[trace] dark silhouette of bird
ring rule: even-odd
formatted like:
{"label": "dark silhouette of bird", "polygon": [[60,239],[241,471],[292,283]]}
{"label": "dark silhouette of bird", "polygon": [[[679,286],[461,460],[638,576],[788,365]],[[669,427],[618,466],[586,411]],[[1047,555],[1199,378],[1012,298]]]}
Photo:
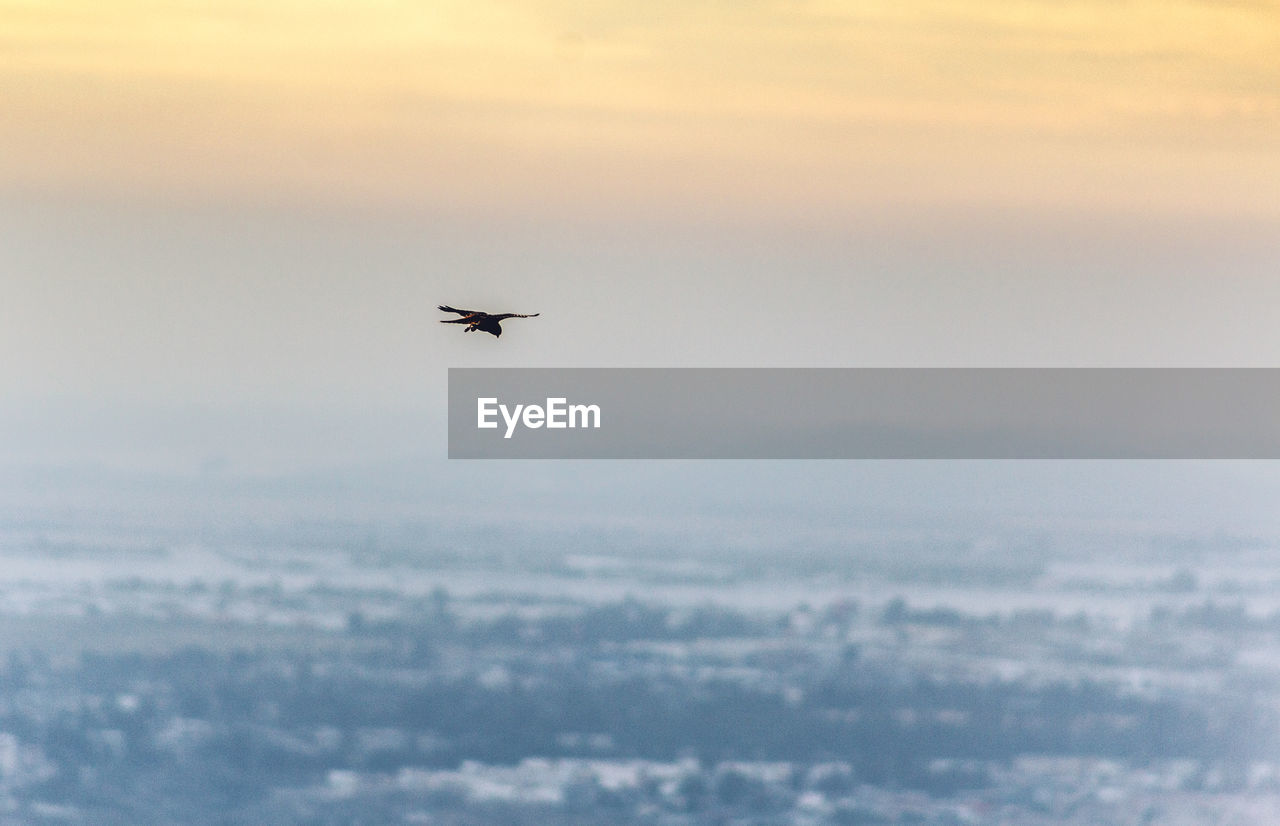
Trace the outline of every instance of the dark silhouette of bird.
{"label": "dark silhouette of bird", "polygon": [[500,322],[510,318],[528,318],[537,317],[541,313],[527,314],[506,313],[500,314],[490,314],[481,311],[458,309],[445,305],[439,305],[438,310],[460,314],[463,318],[441,320],[441,323],[458,324],[467,324],[466,332],[478,330],[500,337],[502,333]]}

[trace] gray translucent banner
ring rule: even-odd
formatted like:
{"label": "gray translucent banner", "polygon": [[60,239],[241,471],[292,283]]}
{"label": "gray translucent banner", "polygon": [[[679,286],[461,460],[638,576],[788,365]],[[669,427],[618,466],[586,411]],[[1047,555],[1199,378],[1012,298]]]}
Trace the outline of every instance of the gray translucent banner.
{"label": "gray translucent banner", "polygon": [[1134,368],[723,369],[610,368],[604,369],[449,369],[449,457],[469,459],[1280,459],[1280,369]]}

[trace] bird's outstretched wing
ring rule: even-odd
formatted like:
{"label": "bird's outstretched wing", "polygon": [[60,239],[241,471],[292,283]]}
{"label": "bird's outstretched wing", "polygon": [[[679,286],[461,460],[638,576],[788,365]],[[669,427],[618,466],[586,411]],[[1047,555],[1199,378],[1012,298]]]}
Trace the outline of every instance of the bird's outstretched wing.
{"label": "bird's outstretched wing", "polygon": [[446,305],[438,305],[438,309],[442,311],[456,313],[463,316],[484,315],[481,311],[461,309],[454,308]]}
{"label": "bird's outstretched wing", "polygon": [[499,320],[503,320],[509,318],[530,318],[539,316],[541,313],[527,314],[504,313],[506,314],[501,314],[493,315],[492,318]]}
{"label": "bird's outstretched wing", "polygon": [[471,323],[473,319],[470,317],[464,317],[456,319],[441,319],[439,323],[463,324],[467,324]]}

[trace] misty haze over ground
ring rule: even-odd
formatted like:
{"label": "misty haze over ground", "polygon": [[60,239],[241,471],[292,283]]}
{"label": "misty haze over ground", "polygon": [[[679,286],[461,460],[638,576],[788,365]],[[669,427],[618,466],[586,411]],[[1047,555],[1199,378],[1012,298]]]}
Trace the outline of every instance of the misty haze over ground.
{"label": "misty haze over ground", "polygon": [[[1115,5],[1021,0],[902,4],[569,4],[553,2],[101,3],[0,1],[0,676],[0,825],[69,824],[863,824],[1271,824],[1280,822],[1280,469],[1268,462],[448,462],[444,396],[449,367],[1274,367],[1280,347],[1280,151],[1280,16],[1274,4],[1147,0]],[[484,339],[438,325],[437,304],[542,314]]]}

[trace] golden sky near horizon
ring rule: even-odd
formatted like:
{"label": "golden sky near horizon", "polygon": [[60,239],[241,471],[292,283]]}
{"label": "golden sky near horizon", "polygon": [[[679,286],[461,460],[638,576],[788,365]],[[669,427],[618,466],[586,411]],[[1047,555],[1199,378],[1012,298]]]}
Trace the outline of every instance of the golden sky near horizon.
{"label": "golden sky near horizon", "polygon": [[0,187],[11,192],[49,191],[203,200],[382,204],[483,211],[543,208],[579,213],[717,212],[743,215],[852,210],[887,204],[1078,207],[1280,218],[1280,3],[1266,0],[975,0],[650,3],[480,0],[324,2],[0,1]]}
{"label": "golden sky near horizon", "polygon": [[[25,398],[31,425],[0,431],[46,434],[37,455],[93,456],[97,439],[145,450],[153,428],[97,427],[93,405],[295,404],[434,410],[443,366],[602,366],[1274,366],[1280,342],[1275,264],[1280,225],[1280,0],[939,0],[862,2],[739,0],[670,3],[341,0],[0,0],[0,272],[5,272],[0,324],[0,381],[14,410]],[[544,313],[500,341],[480,341],[435,323],[436,303]],[[67,398],[67,421],[87,420],[79,443],[36,402]],[[781,296],[832,315],[829,324],[778,316]],[[235,438],[193,425],[191,449]],[[313,447],[319,457],[336,441],[321,419]],[[409,423],[394,438],[426,438]],[[601,297],[627,313],[600,313]]]}

